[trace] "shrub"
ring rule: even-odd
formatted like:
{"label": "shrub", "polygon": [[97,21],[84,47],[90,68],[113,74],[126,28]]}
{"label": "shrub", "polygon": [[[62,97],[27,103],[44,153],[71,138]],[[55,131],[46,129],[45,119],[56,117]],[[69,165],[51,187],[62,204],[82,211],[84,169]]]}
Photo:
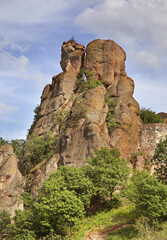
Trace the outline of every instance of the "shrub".
{"label": "shrub", "polygon": [[163,123],[163,121],[162,117],[158,115],[153,111],[151,109],[147,109],[142,107],[140,111],[140,117],[143,123],[143,124],[154,123]]}
{"label": "shrub", "polygon": [[152,162],[155,166],[155,169],[159,179],[163,181],[163,182],[167,184],[167,135],[166,137],[162,142],[162,140],[157,144],[154,155],[152,161]]}
{"label": "shrub", "polygon": [[0,138],[0,146],[2,146],[9,143],[10,142],[6,140],[1,137]]}
{"label": "shrub", "polygon": [[36,113],[34,115],[33,122],[29,130],[28,131],[28,136],[31,135],[34,128],[39,117],[39,113],[41,109],[40,110],[40,105],[37,105],[33,112]]}
{"label": "shrub", "polygon": [[11,225],[11,230],[12,230],[10,234],[11,239],[18,240],[26,239],[27,240],[35,240],[36,238],[35,232],[34,229],[35,217],[32,211],[30,210],[20,211],[22,210],[16,210],[15,215],[13,219],[15,223]]}
{"label": "shrub", "polygon": [[120,126],[120,122],[116,121],[114,118],[116,103],[110,96],[106,94],[105,99],[106,104],[107,102],[108,107],[108,111],[106,119],[107,127],[110,135],[112,133],[114,129]]}
{"label": "shrub", "polygon": [[5,233],[5,235],[8,234],[9,230],[9,226],[8,225],[10,224],[11,220],[11,216],[9,212],[5,210],[3,210],[0,214],[0,239]]}
{"label": "shrub", "polygon": [[79,97],[75,99],[72,109],[67,120],[69,124],[72,124],[79,120],[79,119],[86,118],[85,110],[82,103],[82,99]]}
{"label": "shrub", "polygon": [[70,166],[63,166],[59,168],[57,172],[56,172],[52,175],[52,179],[54,177],[56,183],[57,175],[60,173],[63,178],[63,181],[68,191],[74,191],[77,197],[83,202],[85,209],[88,209],[90,205],[91,199],[93,195],[95,192],[94,186],[92,182],[86,174],[86,173],[83,167],[81,168],[74,168]]}
{"label": "shrub", "polygon": [[47,133],[47,134],[43,136],[39,136],[36,134],[35,133],[31,135],[25,144],[24,149],[22,161],[19,162],[19,166],[22,173],[23,172],[25,174],[29,172],[30,169],[43,160],[47,160],[53,156],[57,140],[55,137],[52,137],[52,133],[50,132]]}
{"label": "shrub", "polygon": [[[46,184],[41,190],[40,196],[38,200],[34,205],[38,218],[38,228],[39,234],[47,234],[50,232],[54,232],[57,234],[62,235],[66,235],[69,227],[71,228],[71,227],[81,219],[83,218],[84,214],[84,207],[82,201],[76,196],[74,191],[63,190],[61,191],[55,191],[54,185],[53,187],[54,191],[50,192],[50,185],[48,189]],[[49,198],[48,195],[48,191],[49,190]]]}
{"label": "shrub", "polygon": [[11,143],[17,156],[19,160],[21,160],[23,156],[23,149],[26,141],[23,139],[14,139],[16,140],[11,140]]}
{"label": "shrub", "polygon": [[76,90],[79,92],[83,92],[88,91],[88,90],[96,87],[100,85],[103,85],[101,81],[95,78],[94,79],[94,74],[89,71],[90,70],[85,69],[81,69],[79,75],[78,74],[78,79],[76,83]]}
{"label": "shrub", "polygon": [[96,195],[103,199],[104,200],[108,197],[112,197],[114,192],[117,188],[118,187],[124,185],[128,177],[129,173],[129,169],[124,159],[120,158],[120,153],[117,149],[113,149],[101,148],[101,150],[95,151],[96,154],[94,158],[88,160],[89,164],[87,168],[87,173],[92,181],[96,191]]}
{"label": "shrub", "polygon": [[151,176],[148,172],[140,171],[142,172],[139,172],[131,178],[131,181],[126,188],[125,192],[127,197],[130,201],[136,205],[136,209],[139,215],[147,217],[152,220],[156,219],[160,220],[164,220],[167,219],[167,186],[158,181],[158,180],[155,176]]}

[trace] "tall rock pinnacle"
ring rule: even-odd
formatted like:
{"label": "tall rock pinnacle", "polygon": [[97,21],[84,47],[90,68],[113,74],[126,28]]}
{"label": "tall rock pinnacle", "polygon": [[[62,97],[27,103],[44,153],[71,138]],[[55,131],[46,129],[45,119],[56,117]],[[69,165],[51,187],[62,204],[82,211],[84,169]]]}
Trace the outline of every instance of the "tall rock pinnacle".
{"label": "tall rock pinnacle", "polygon": [[[140,127],[139,106],[133,97],[134,83],[132,79],[128,77],[125,68],[126,55],[123,49],[112,40],[95,40],[89,43],[86,48],[82,45],[77,43],[73,40],[63,43],[62,47],[61,62],[60,62],[63,72],[53,77],[52,84],[48,84],[44,89],[41,99],[40,110],[37,122],[32,132],[41,135],[46,134],[48,130],[52,130],[53,136],[59,138],[55,147],[55,154],[51,161],[57,163],[66,165],[79,166],[85,165],[88,158],[93,157],[95,148],[99,149],[103,146],[110,148],[115,147],[119,148],[121,154],[124,158],[128,158],[133,152],[137,151],[137,147]],[[111,110],[106,101],[106,96],[111,100],[116,101],[115,113],[114,118],[119,124],[113,131],[109,131],[108,126],[108,115]],[[85,78],[84,71],[89,73],[96,83],[101,83],[82,90],[78,90],[79,80],[81,76],[84,82],[89,80]]]}

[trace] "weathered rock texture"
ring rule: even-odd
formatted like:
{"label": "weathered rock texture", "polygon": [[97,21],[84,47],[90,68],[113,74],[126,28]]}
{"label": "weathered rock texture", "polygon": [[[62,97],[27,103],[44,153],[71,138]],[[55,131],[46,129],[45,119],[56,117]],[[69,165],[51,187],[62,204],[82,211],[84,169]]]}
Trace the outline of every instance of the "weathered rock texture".
{"label": "weathered rock texture", "polygon": [[138,141],[138,135],[141,123],[139,116],[139,106],[133,97],[134,87],[134,83],[132,79],[127,76],[125,69],[125,65],[126,55],[123,49],[112,40],[96,40],[90,43],[89,43],[86,49],[86,57],[84,63],[84,67],[94,73],[97,78],[103,82],[109,95],[117,102],[115,117],[121,124],[121,127],[116,129],[111,136],[111,142],[113,146],[119,148],[120,151],[123,157],[127,158],[131,153],[136,151],[138,149],[136,148]]}
{"label": "weathered rock texture", "polygon": [[139,138],[138,149],[139,151],[144,152],[146,153],[148,158],[150,158],[154,155],[155,149],[157,145],[160,141],[160,140],[164,140],[167,135],[167,124],[165,123],[156,123],[154,124],[144,124],[141,126]]}
{"label": "weathered rock texture", "polygon": [[[48,129],[52,130],[54,135],[56,135],[59,127],[55,125],[54,120],[58,109],[64,111],[73,111],[76,102],[73,98],[79,97],[82,107],[85,111],[85,117],[78,120],[71,125],[66,124],[66,131],[61,138],[59,142],[59,147],[57,151],[58,155],[58,159],[61,163],[75,166],[79,166],[85,164],[87,159],[93,155],[94,149],[103,146],[111,147],[112,146],[119,148],[123,157],[127,158],[131,153],[137,150],[138,134],[141,123],[139,117],[139,104],[133,99],[134,84],[133,80],[128,77],[125,70],[125,65],[126,55],[123,49],[112,40],[95,40],[88,44],[86,51],[86,56],[84,60],[85,47],[73,41],[64,42],[62,46],[62,54],[61,65],[63,72],[53,77],[52,85],[47,85],[44,89],[41,99],[41,110],[39,114],[39,119],[33,131],[40,135],[46,133]],[[90,90],[85,93],[80,94],[76,92],[75,86],[81,67],[88,70],[93,73],[96,78],[102,81],[103,85]],[[117,128],[109,137],[106,122],[106,116],[108,111],[108,107],[105,102],[105,97],[106,91],[117,103],[115,118],[121,123],[121,127]]]}
{"label": "weathered rock texture", "polygon": [[[57,136],[58,140],[55,149],[54,162],[65,165],[80,166],[85,165],[88,158],[92,157],[96,148],[98,149],[104,146],[109,148],[114,147],[118,147],[123,157],[128,158],[132,152],[137,151],[137,146],[141,122],[139,116],[139,104],[133,99],[134,84],[133,80],[127,76],[125,69],[125,63],[126,55],[123,49],[112,40],[95,40],[88,44],[86,51],[86,57],[84,57],[85,52],[85,47],[73,41],[64,42],[62,46],[62,54],[61,65],[63,72],[53,77],[52,84],[47,85],[44,89],[41,99],[40,112],[38,116],[38,120],[32,132],[42,136],[49,130],[53,131],[53,136]],[[81,68],[85,69],[93,74],[95,78],[101,81],[103,84],[87,91],[81,92],[77,90],[76,84]],[[112,99],[114,99],[117,104],[115,111],[115,119],[120,122],[120,127],[116,129],[110,135],[107,127],[106,118],[109,109],[105,99],[106,93]],[[38,173],[34,185],[40,185],[40,181],[46,177],[46,173]],[[58,118],[63,114],[63,120]]]}
{"label": "weathered rock texture", "polygon": [[11,145],[7,144],[5,145],[0,147],[0,213],[2,210],[6,210],[10,212],[12,216],[13,216],[16,209],[20,209],[23,210],[23,203],[21,199],[20,200],[20,196],[23,190],[23,178],[21,174],[18,169],[18,160],[16,156],[13,151],[13,147]]}

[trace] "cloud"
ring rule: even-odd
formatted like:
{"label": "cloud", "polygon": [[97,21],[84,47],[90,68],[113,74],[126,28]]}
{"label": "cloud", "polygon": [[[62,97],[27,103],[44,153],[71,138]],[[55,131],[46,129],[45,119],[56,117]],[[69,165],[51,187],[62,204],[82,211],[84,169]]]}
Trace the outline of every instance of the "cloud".
{"label": "cloud", "polygon": [[17,106],[14,106],[8,105],[2,102],[0,102],[0,120],[5,120],[5,121],[9,120],[9,115],[20,110],[19,109]]}
{"label": "cloud", "polygon": [[[109,38],[114,40],[124,47],[127,52],[131,50],[135,53],[139,53],[138,54],[139,61],[144,61],[146,66],[155,68],[155,64],[158,68],[159,66],[165,60],[161,58],[166,56],[167,46],[167,16],[166,12],[167,8],[167,4],[166,0],[116,0],[104,0],[99,3],[94,7],[87,8],[76,17],[75,22],[76,24],[83,27],[91,32],[95,33],[98,37],[103,38]],[[151,58],[154,60],[148,61],[147,59]]]}
{"label": "cloud", "polygon": [[26,52],[30,47],[31,46],[27,43],[22,44],[17,42],[17,41],[18,40],[14,41],[11,39],[8,38],[10,37],[1,37],[0,40],[0,51],[5,50],[9,50],[9,49],[21,52],[22,53]]}
{"label": "cloud", "polygon": [[59,1],[59,0],[30,0],[26,1],[18,0],[13,1],[7,0],[1,0],[0,17],[0,22],[5,23],[12,23],[10,24],[16,23],[20,25],[29,24],[40,24],[51,21],[54,14],[54,18],[58,18],[60,13],[64,11],[69,5],[68,1],[63,0]]}
{"label": "cloud", "polygon": [[29,60],[26,56],[22,55],[18,57],[16,57],[12,55],[8,52],[5,51],[0,53],[0,61],[4,68],[8,70],[14,70],[12,69],[22,72],[26,72],[27,70],[27,65],[28,67]]}

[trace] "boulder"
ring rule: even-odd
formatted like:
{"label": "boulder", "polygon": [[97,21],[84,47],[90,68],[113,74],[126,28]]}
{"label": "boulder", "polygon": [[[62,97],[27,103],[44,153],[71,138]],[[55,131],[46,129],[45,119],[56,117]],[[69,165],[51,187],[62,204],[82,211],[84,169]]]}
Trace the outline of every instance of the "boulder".
{"label": "boulder", "polygon": [[18,160],[16,155],[15,154],[12,146],[8,144],[6,144],[0,147],[0,212],[4,210],[6,210],[10,212],[13,217],[14,214],[16,209],[19,210],[17,209],[23,210],[23,202],[21,199],[21,195],[23,191],[23,178],[19,170],[18,169]]}

